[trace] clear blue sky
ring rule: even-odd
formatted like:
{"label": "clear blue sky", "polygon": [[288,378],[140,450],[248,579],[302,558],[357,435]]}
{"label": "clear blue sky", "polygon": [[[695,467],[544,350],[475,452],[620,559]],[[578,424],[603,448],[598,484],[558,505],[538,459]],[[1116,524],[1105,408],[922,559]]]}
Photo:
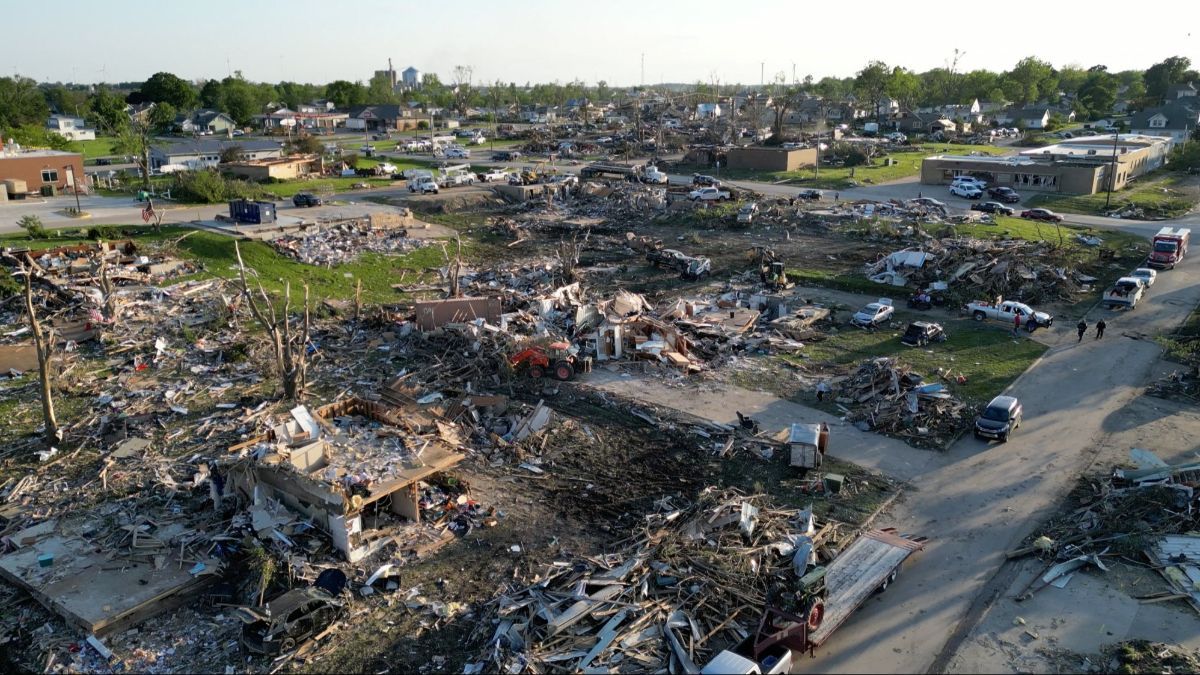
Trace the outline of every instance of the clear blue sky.
{"label": "clear blue sky", "polygon": [[[708,81],[758,83],[762,69],[768,81],[778,72],[797,77],[850,76],[872,58],[920,71],[950,64],[956,47],[964,52],[958,69],[1008,69],[1020,58],[1033,54],[1058,66],[1106,64],[1111,71],[1145,67],[1174,54],[1200,62],[1200,1],[1171,0],[1142,19],[1129,19],[1130,7],[1107,12],[1102,4],[1041,2],[909,4],[876,0],[818,4],[794,0],[727,1],[711,0],[458,0],[452,1],[209,0],[199,3],[176,0],[114,0],[103,3],[61,0],[48,6],[8,2],[4,9],[5,36],[0,51],[0,74],[18,73],[43,81],[139,81],[162,69],[188,79],[223,77],[235,69],[254,81],[326,82],[335,79],[366,80],[391,57],[398,71],[410,65],[448,81],[454,65],[472,65],[476,82],[573,80],[629,85],[641,82],[643,53],[647,83]],[[898,9],[915,15],[897,19]]]}

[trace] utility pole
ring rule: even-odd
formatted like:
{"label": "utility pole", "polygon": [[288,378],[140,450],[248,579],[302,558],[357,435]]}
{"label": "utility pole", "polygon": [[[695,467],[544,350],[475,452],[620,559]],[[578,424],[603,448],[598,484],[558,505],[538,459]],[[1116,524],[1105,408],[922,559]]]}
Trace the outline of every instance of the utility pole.
{"label": "utility pole", "polygon": [[643,51],[641,54],[641,79],[640,77],[641,86],[644,87],[645,85],[645,55]]}
{"label": "utility pole", "polygon": [[760,89],[765,83],[765,61],[760,62]]}
{"label": "utility pole", "polygon": [[1115,186],[1116,176],[1117,153],[1119,136],[1119,131],[1114,131],[1114,138],[1112,158],[1109,173],[1108,188],[1106,196],[1105,209],[1109,208],[1112,192]]}
{"label": "utility pole", "polygon": [[792,61],[792,76],[793,74],[792,83],[794,87],[797,84],[796,71],[796,63]]}
{"label": "utility pole", "polygon": [[76,181],[76,177],[74,173],[73,165],[66,165],[65,169],[70,179],[70,183],[75,195],[76,207],[76,215],[80,215],[82,214],[79,196],[79,187]]}

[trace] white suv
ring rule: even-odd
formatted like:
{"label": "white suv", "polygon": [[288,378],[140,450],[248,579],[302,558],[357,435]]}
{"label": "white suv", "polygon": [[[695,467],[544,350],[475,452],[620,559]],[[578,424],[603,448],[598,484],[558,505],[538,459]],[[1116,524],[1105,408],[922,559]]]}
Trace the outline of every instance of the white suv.
{"label": "white suv", "polygon": [[965,185],[973,187],[981,191],[986,189],[987,185],[986,181],[974,177],[966,176],[956,176],[950,185]]}
{"label": "white suv", "polygon": [[956,183],[950,187],[950,194],[967,199],[979,199],[982,195],[982,191],[974,185],[969,183]]}

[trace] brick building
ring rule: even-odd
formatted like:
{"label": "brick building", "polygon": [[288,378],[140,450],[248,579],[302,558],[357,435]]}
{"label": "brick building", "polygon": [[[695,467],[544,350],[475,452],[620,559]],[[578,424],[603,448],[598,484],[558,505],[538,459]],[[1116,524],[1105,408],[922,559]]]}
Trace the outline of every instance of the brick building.
{"label": "brick building", "polygon": [[[28,193],[39,193],[44,186],[51,185],[57,192],[61,192],[70,186],[72,178],[86,185],[82,154],[51,150],[41,150],[23,151],[6,148],[0,151],[0,182],[11,179],[24,182]],[[73,174],[67,167],[73,168]]]}

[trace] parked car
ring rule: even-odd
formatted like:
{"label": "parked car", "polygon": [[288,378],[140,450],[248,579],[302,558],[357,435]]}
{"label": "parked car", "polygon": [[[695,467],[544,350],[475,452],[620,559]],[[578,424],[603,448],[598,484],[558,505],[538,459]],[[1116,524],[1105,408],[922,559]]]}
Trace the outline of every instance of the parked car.
{"label": "parked car", "polygon": [[1015,203],[1021,200],[1020,196],[1014,189],[1007,187],[994,187],[987,190],[988,195],[994,199],[998,200],[1005,203]]}
{"label": "parked car", "polygon": [[932,342],[943,342],[948,338],[943,328],[940,324],[922,321],[917,321],[909,324],[904,334],[901,338],[901,342],[906,345],[919,347],[924,346]]}
{"label": "parked car", "polygon": [[929,207],[946,208],[946,204],[936,199],[925,197],[921,197],[909,200],[909,204],[920,206]]}
{"label": "parked car", "polygon": [[310,193],[303,192],[295,194],[292,201],[295,207],[307,207],[320,206],[323,204],[323,200],[319,197]]}
{"label": "parked car", "polygon": [[1018,399],[1014,397],[1001,395],[996,397],[982,410],[975,423],[974,436],[979,439],[995,439],[1005,443],[1012,432],[1020,426],[1023,413],[1022,407]]}
{"label": "parked car", "polygon": [[319,587],[294,588],[267,603],[263,610],[246,607],[237,608],[236,614],[243,622],[240,642],[248,652],[266,655],[275,655],[292,651],[301,644],[324,630],[344,612],[344,603]]}
{"label": "parked car", "polygon": [[881,298],[876,302],[870,303],[853,315],[851,319],[852,324],[863,327],[872,327],[877,326],[890,319],[894,312],[894,307],[891,299],[885,298]]}
{"label": "parked car", "polygon": [[987,202],[971,204],[970,209],[999,215],[1012,216],[1015,212],[1013,208],[1005,206],[998,202],[991,201]]}
{"label": "parked car", "polygon": [[740,207],[737,216],[737,223],[751,223],[755,215],[758,213],[759,209],[757,202],[749,202]]}
{"label": "parked car", "polygon": [[107,158],[99,158],[95,161],[97,165],[111,165],[111,160]]}
{"label": "parked car", "polygon": [[518,151],[496,151],[491,156],[491,161],[500,161],[505,162],[517,160],[522,154]]}
{"label": "parked car", "polygon": [[716,187],[721,187],[721,182],[712,176],[699,174],[693,174],[692,184],[693,186]]}
{"label": "parked car", "polygon": [[464,148],[449,147],[445,151],[445,158],[453,158],[470,159],[470,151]]}
{"label": "parked car", "polygon": [[1157,272],[1151,268],[1141,267],[1132,271],[1128,276],[1141,279],[1146,287],[1152,286],[1156,282]]}
{"label": "parked car", "polygon": [[232,136],[237,137],[244,136],[245,134],[246,133],[242,130],[238,129],[232,131]]}
{"label": "parked car", "polygon": [[424,194],[431,192],[435,194],[439,194],[439,188],[438,184],[434,178],[430,176],[422,176],[408,183],[408,188],[410,192]]}
{"label": "parked car", "polygon": [[950,194],[960,197],[973,200],[981,198],[983,193],[980,189],[970,184],[957,184],[950,187]]}
{"label": "parked car", "polygon": [[1021,218],[1057,223],[1063,221],[1063,216],[1055,213],[1047,209],[1039,208],[1035,208],[1023,211],[1020,215]]}
{"label": "parked car", "polygon": [[806,200],[820,200],[824,193],[818,189],[810,189],[801,190],[797,195],[797,199]]}

